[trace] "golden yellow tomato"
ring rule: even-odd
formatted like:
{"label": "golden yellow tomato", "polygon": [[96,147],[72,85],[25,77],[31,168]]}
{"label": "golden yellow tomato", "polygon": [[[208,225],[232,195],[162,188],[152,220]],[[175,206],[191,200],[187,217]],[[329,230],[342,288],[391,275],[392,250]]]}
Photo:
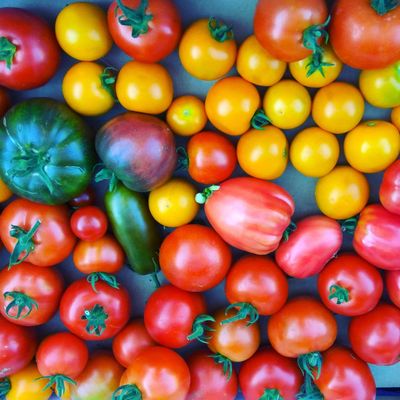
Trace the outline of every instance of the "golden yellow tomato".
{"label": "golden yellow tomato", "polygon": [[339,144],[336,136],[318,127],[311,127],[303,130],[296,135],[293,140],[290,147],[290,159],[294,167],[305,176],[316,177],[322,177],[331,171],[335,166],[338,160],[340,151]]}
{"label": "golden yellow tomato", "polygon": [[317,204],[322,213],[334,219],[346,219],[354,216],[363,210],[368,201],[369,195],[369,185],[367,180],[362,173],[348,166],[338,166],[329,173],[318,180],[315,190],[315,195]]}
{"label": "golden yellow tomato", "polygon": [[391,120],[394,125],[400,130],[400,106],[393,108],[392,112],[391,113]]}
{"label": "golden yellow tomato", "polygon": [[282,129],[292,129],[300,126],[306,121],[310,113],[311,107],[311,98],[306,88],[305,88],[297,82],[292,80],[282,80],[269,88],[266,93],[264,98],[263,105],[265,113],[271,120],[273,125]]}
{"label": "golden yellow tomato", "polygon": [[123,66],[118,75],[116,85],[116,94],[119,101],[127,110],[151,114],[158,114],[167,110],[171,103],[173,98],[173,84],[172,79],[167,69],[160,64],[154,63],[145,63],[137,61],[130,61]]}
{"label": "golden yellow tomato", "polygon": [[182,136],[190,136],[201,131],[207,123],[207,117],[204,104],[198,97],[187,95],[174,99],[167,112],[166,119],[168,124],[173,131],[175,133]]}
{"label": "golden yellow tomato", "polygon": [[3,180],[0,179],[0,202],[4,202],[8,200],[13,194],[13,193],[3,181]]}
{"label": "golden yellow tomato", "polygon": [[336,134],[341,134],[349,131],[359,124],[362,118],[365,106],[363,97],[357,88],[350,84],[342,82],[334,82],[318,90],[314,98],[312,109],[312,115],[316,124],[323,129]]}
{"label": "golden yellow tomato", "polygon": [[251,35],[243,42],[239,49],[236,64],[237,71],[243,78],[252,83],[261,86],[270,86],[281,80],[285,72],[287,65],[286,63],[273,57],[263,48],[254,35]]}
{"label": "golden yellow tomato", "polygon": [[344,143],[344,150],[346,159],[352,167],[362,172],[369,173],[373,173],[382,171],[395,161],[399,155],[400,149],[400,135],[398,129],[392,124],[388,122],[379,120],[367,121],[360,124],[346,135]]}
{"label": "golden yellow tomato", "polygon": [[239,163],[244,172],[251,176],[258,178],[271,180],[280,177],[284,172],[286,168],[288,159],[288,142],[286,136],[280,129],[273,126],[267,126],[262,130],[252,129],[241,136],[237,146],[237,155]]}

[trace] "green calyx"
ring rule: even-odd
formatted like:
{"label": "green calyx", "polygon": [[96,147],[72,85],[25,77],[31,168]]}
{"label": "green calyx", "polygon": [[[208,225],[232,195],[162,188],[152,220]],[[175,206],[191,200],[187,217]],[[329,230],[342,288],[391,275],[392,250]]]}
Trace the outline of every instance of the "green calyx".
{"label": "green calyx", "polygon": [[206,335],[206,332],[211,332],[216,330],[208,325],[210,323],[214,323],[215,319],[211,316],[206,314],[202,314],[197,316],[192,325],[192,330],[191,334],[187,336],[187,341],[197,340],[202,343],[207,344],[210,337]]}
{"label": "green calyx", "polygon": [[337,299],[335,303],[339,305],[343,303],[347,303],[349,300],[349,293],[347,289],[339,285],[335,284],[329,287],[329,291],[330,293],[328,297],[329,300]]}
{"label": "green calyx", "polygon": [[118,70],[116,68],[112,67],[106,67],[100,75],[100,79],[101,85],[111,96],[114,100],[114,101],[118,101],[115,93],[115,86],[116,78]]}
{"label": "green calyx", "polygon": [[65,393],[65,383],[70,383],[68,384],[76,385],[76,382],[70,378],[64,375],[60,374],[56,374],[56,375],[45,376],[35,379],[38,380],[44,379],[48,380],[48,383],[43,387],[42,391],[44,391],[50,388],[54,387],[55,393],[58,397],[62,397]]}
{"label": "green calyx", "polygon": [[17,47],[9,41],[6,37],[2,36],[1,38],[0,36],[0,61],[5,61],[6,63],[6,68],[11,69],[13,61],[13,59],[17,49]]}
{"label": "green calyx", "polygon": [[233,309],[237,311],[233,316],[223,320],[219,323],[222,325],[230,323],[237,321],[244,320],[248,318],[247,327],[257,322],[259,318],[259,314],[257,310],[254,306],[249,303],[243,302],[238,302],[229,305],[225,311],[225,316]]}
{"label": "green calyx", "polygon": [[232,40],[234,39],[234,35],[232,27],[226,25],[219,21],[215,18],[214,17],[210,17],[208,21],[208,26],[211,36],[217,41],[222,43],[228,40]]}
{"label": "green calyx", "polygon": [[266,389],[262,395],[259,399],[260,400],[284,400],[284,398],[282,397],[277,389]]}
{"label": "green calyx", "polygon": [[203,190],[203,192],[197,193],[195,197],[195,201],[199,204],[205,204],[208,198],[216,191],[220,189],[220,186],[218,185],[211,185]]}
{"label": "green calyx", "polygon": [[227,381],[229,381],[231,377],[233,372],[233,368],[232,361],[230,360],[226,357],[219,353],[214,354],[208,356],[212,358],[213,358],[215,363],[218,364],[222,365],[224,375],[226,376]]}
{"label": "green calyx", "polygon": [[7,395],[11,388],[11,383],[9,379],[10,378],[5,377],[0,380],[0,398],[5,398],[6,394]]}
{"label": "green calyx", "polygon": [[117,14],[118,10],[121,10],[122,15],[118,16],[118,21],[120,25],[128,26],[132,28],[131,34],[132,38],[137,38],[141,35],[147,33],[149,29],[149,23],[153,18],[152,14],[147,13],[148,4],[148,0],[141,0],[140,5],[136,8],[130,8],[124,5],[121,0],[116,0],[117,4],[115,10],[115,14]]}
{"label": "green calyx", "polygon": [[370,2],[371,6],[376,12],[378,15],[382,16],[395,9],[400,5],[400,0],[371,0]]}
{"label": "green calyx", "polygon": [[142,399],[142,395],[139,389],[136,385],[131,384],[127,384],[119,387],[115,390],[112,396],[112,400],[140,400]]}
{"label": "green calyx", "polygon": [[353,217],[343,221],[341,224],[341,229],[342,231],[351,235],[353,235],[357,226],[358,221],[358,217]]}
{"label": "green calyx", "polygon": [[304,383],[301,388],[300,392],[296,395],[296,399],[299,400],[324,400],[324,397],[318,388],[314,383],[313,379],[309,376],[307,375],[306,374]]}
{"label": "green calyx", "polygon": [[102,167],[95,175],[95,182],[97,183],[104,180],[109,180],[109,184],[108,189],[109,192],[113,192],[116,188],[117,187],[118,179],[115,173],[109,169]]}
{"label": "green calyx", "polygon": [[119,289],[119,284],[115,276],[114,275],[102,272],[94,272],[96,273],[92,273],[87,276],[87,280],[91,285],[95,293],[96,292],[97,294],[96,284],[99,280],[104,282],[106,283],[113,288],[118,289]]}
{"label": "green calyx", "polygon": [[180,146],[176,148],[176,152],[178,156],[177,165],[175,171],[187,170],[189,165],[189,158],[186,149],[182,146]]}
{"label": "green calyx", "polygon": [[108,314],[104,310],[103,306],[99,305],[100,304],[95,304],[91,310],[85,310],[83,315],[81,316],[81,320],[87,320],[86,328],[86,332],[91,335],[101,336],[106,328],[106,324],[105,322],[108,318]]}
{"label": "green calyx", "polygon": [[297,360],[298,365],[303,374],[303,375],[307,376],[313,380],[318,379],[320,375],[322,364],[322,357],[320,352],[311,352],[306,354],[300,355]]}
{"label": "green calyx", "polygon": [[255,129],[259,130],[263,130],[267,125],[272,123],[269,117],[268,117],[263,109],[258,109],[253,116],[251,120],[251,126]]}
{"label": "green calyx", "polygon": [[[37,302],[27,295],[21,292],[15,291],[5,292],[3,296],[6,301],[8,298],[12,299],[8,305],[6,306],[5,311],[8,317],[15,319],[24,319],[30,315],[34,306],[37,310],[39,307]],[[16,308],[16,314],[11,316],[10,311]],[[22,313],[25,309],[27,310],[25,314]]]}
{"label": "green calyx", "polygon": [[283,234],[283,240],[286,241],[289,239],[290,234],[294,232],[297,228],[297,226],[294,222],[290,222],[289,226],[286,228]]}

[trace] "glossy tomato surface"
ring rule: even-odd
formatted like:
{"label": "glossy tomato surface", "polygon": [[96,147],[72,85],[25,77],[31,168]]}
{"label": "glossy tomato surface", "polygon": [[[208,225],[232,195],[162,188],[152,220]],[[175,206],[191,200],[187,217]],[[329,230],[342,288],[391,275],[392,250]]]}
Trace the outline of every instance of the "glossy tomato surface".
{"label": "glossy tomato surface", "polygon": [[396,271],[389,271],[385,272],[385,282],[387,291],[391,301],[393,302],[393,304],[400,308],[400,270]]}
{"label": "glossy tomato surface", "polygon": [[379,192],[379,198],[382,205],[389,211],[396,214],[400,215],[400,160],[396,160],[391,166],[390,165],[384,173]]}

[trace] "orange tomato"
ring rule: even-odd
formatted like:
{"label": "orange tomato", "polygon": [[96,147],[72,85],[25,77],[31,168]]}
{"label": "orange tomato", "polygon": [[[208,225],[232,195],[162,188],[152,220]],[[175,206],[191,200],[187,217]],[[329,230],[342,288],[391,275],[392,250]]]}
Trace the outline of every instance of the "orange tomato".
{"label": "orange tomato", "polygon": [[8,200],[13,194],[6,184],[0,178],[0,202],[4,202]]}
{"label": "orange tomato", "polygon": [[392,112],[391,113],[391,120],[394,125],[400,130],[400,106],[393,108]]}

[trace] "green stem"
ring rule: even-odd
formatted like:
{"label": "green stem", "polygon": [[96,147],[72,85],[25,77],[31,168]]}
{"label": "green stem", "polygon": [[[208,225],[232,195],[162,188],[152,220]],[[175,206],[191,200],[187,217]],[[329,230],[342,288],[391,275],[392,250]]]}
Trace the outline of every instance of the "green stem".
{"label": "green stem", "polygon": [[185,170],[185,172],[188,168],[189,164],[189,158],[186,150],[183,146],[179,146],[176,148],[176,152],[178,156],[177,165],[175,171]]}
{"label": "green stem", "polygon": [[96,292],[97,294],[96,284],[99,280],[104,282],[108,284],[111,288],[119,289],[119,284],[115,276],[111,274],[102,272],[94,272],[96,273],[92,273],[87,276],[87,280],[91,285],[95,293]]}
{"label": "green stem", "polygon": [[44,379],[48,380],[48,383],[43,387],[42,391],[44,391],[50,388],[55,388],[55,393],[58,397],[62,397],[65,393],[65,383],[70,383],[68,384],[76,385],[76,382],[67,376],[65,375],[60,374],[56,374],[56,375],[45,376],[37,378],[34,380],[39,380]]}
{"label": "green stem", "polygon": [[322,364],[322,355],[318,352],[311,352],[306,354],[300,355],[297,360],[298,365],[302,372],[304,376],[309,376],[313,381],[319,378],[321,370]]}
{"label": "green stem", "polygon": [[297,228],[297,226],[294,222],[290,222],[289,226],[286,228],[283,234],[283,240],[286,241],[289,239],[290,234],[294,232]]}
{"label": "green stem", "polygon": [[97,183],[104,180],[109,180],[109,185],[108,190],[109,192],[113,192],[116,188],[118,181],[118,179],[115,173],[109,169],[102,167],[95,175],[95,182]]}
{"label": "green stem", "polygon": [[115,390],[112,396],[112,400],[140,400],[142,399],[142,395],[139,389],[136,385],[132,384],[128,384],[119,387]]}
{"label": "green stem", "polygon": [[[12,300],[5,309],[7,316],[14,319],[24,318],[28,317],[31,313],[34,306],[38,310],[39,307],[37,302],[27,295],[21,292],[15,291],[5,292],[3,295],[5,300],[7,300],[7,297],[11,298]],[[16,307],[17,311],[15,316],[10,315],[10,311]],[[27,311],[23,316],[22,313],[26,307]]]}
{"label": "green stem", "polygon": [[229,381],[231,377],[233,372],[233,368],[232,361],[226,357],[219,353],[214,354],[208,356],[212,358],[213,358],[215,363],[218,364],[222,365],[223,369],[223,372],[226,377],[227,381]]}
{"label": "green stem", "polygon": [[300,392],[296,395],[296,399],[299,400],[324,400],[324,397],[318,388],[314,383],[313,379],[309,376],[307,375],[306,374],[304,383],[301,388]]}
{"label": "green stem", "polygon": [[6,396],[10,390],[11,388],[11,383],[9,379],[10,378],[5,377],[0,380],[0,398],[2,398]]}
{"label": "green stem", "polygon": [[106,67],[100,75],[100,79],[101,85],[112,97],[117,102],[117,98],[115,92],[115,88],[116,76],[118,71],[116,68],[112,67]]}
{"label": "green stem", "polygon": [[195,197],[195,201],[199,204],[205,204],[208,198],[216,191],[220,189],[220,186],[218,185],[211,185],[203,190],[203,192],[197,193]]}
{"label": "green stem", "polygon": [[13,59],[17,49],[17,47],[9,41],[6,37],[2,36],[1,38],[0,36],[0,61],[5,61],[6,63],[6,67],[10,70],[13,62]]}
{"label": "green stem", "polygon": [[349,291],[345,288],[339,285],[335,284],[329,287],[329,291],[330,293],[328,297],[329,300],[337,299],[336,304],[340,305],[340,304],[349,302]]}
{"label": "green stem", "polygon": [[263,109],[258,109],[253,116],[251,120],[251,126],[255,129],[259,130],[263,130],[267,125],[272,123],[269,117],[268,117]]}
{"label": "green stem", "polygon": [[249,326],[257,322],[259,318],[259,314],[256,308],[252,304],[244,302],[238,302],[229,305],[225,310],[225,316],[233,309],[237,311],[233,316],[221,321],[220,324],[222,325],[242,320],[249,319],[246,326]]}
{"label": "green stem", "polygon": [[208,21],[208,26],[211,36],[217,41],[221,43],[226,41],[228,40],[232,40],[234,39],[234,35],[232,27],[226,25],[219,21],[215,18],[214,17],[210,17]]}
{"label": "green stem", "polygon": [[139,6],[136,8],[131,8],[124,5],[121,0],[117,0],[117,5],[115,9],[115,15],[120,8],[122,15],[118,17],[118,22],[124,26],[128,26],[132,28],[131,34],[132,38],[137,38],[141,35],[147,33],[149,29],[149,22],[153,19],[153,15],[147,13],[148,4],[148,0],[141,0]]}
{"label": "green stem", "polygon": [[83,315],[81,316],[81,320],[87,320],[86,329],[86,333],[97,336],[101,336],[106,328],[106,324],[105,322],[108,318],[108,314],[104,310],[103,306],[99,305],[100,304],[95,304],[91,310],[85,310]]}
{"label": "green stem", "polygon": [[277,389],[265,389],[264,393],[262,395],[259,399],[260,400],[284,400],[280,393]]}
{"label": "green stem", "polygon": [[192,330],[191,334],[187,336],[187,341],[197,340],[205,344],[207,344],[210,337],[206,335],[206,332],[211,332],[216,330],[208,325],[209,322],[214,323],[215,319],[211,316],[206,314],[202,314],[197,316],[192,325]]}
{"label": "green stem", "polygon": [[400,0],[371,0],[370,2],[371,6],[377,13],[377,14],[381,16],[397,8],[400,4]]}
{"label": "green stem", "polygon": [[345,220],[341,223],[341,227],[342,231],[351,235],[354,235],[355,230],[357,226],[358,220],[358,215],[357,217],[353,217]]}

